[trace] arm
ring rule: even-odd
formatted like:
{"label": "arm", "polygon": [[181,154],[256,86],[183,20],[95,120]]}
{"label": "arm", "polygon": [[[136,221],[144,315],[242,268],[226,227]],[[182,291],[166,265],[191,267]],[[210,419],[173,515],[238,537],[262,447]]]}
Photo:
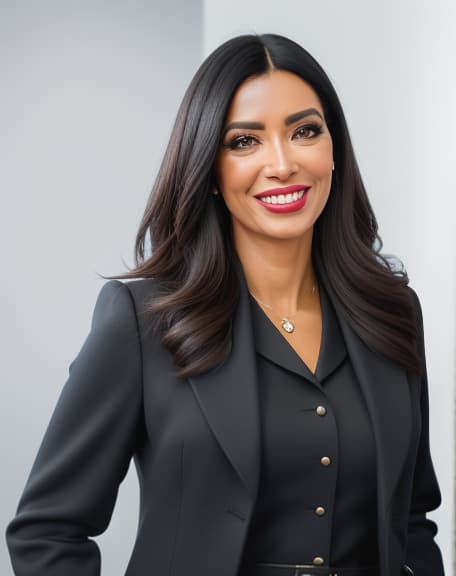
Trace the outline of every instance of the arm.
{"label": "arm", "polygon": [[6,535],[14,571],[17,576],[41,575],[52,576],[98,576],[100,572],[100,556],[98,546],[89,537],[102,533],[108,527],[117,495],[118,487],[124,478],[142,430],[142,384],[140,344],[133,301],[128,288],[121,282],[114,280],[106,283],[99,293],[93,313],[91,329],[79,353],[69,367],[69,375],[53,414],[19,503],[16,516],[9,524]]}
{"label": "arm", "polygon": [[440,550],[435,542],[434,537],[437,532],[437,527],[434,522],[426,518],[426,513],[437,508],[441,502],[441,495],[431,459],[429,443],[429,418],[428,387],[425,354],[422,311],[418,296],[412,291],[417,312],[419,354],[422,359],[424,371],[421,380],[421,402],[422,424],[421,437],[417,455],[409,520],[408,531],[407,564],[416,576],[443,576],[444,572],[443,564]]}

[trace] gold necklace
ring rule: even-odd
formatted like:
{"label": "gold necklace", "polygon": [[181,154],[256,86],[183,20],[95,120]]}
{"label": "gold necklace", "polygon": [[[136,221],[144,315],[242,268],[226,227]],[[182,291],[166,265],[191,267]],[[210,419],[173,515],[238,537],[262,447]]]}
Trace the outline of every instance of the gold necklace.
{"label": "gold necklace", "polygon": [[[270,309],[282,320],[281,325],[285,332],[290,333],[294,331],[295,327],[294,323],[290,320],[290,316],[281,317],[281,316],[277,314],[273,307],[259,299],[250,289],[249,291],[253,297],[261,304],[266,307]],[[314,283],[312,289],[312,294],[314,294],[316,287]],[[297,314],[298,313],[294,313],[291,318]]]}

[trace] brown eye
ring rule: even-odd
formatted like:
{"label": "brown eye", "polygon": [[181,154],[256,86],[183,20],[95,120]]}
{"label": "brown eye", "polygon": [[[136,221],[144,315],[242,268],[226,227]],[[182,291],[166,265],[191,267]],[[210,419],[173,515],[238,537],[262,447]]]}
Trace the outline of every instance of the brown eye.
{"label": "brown eye", "polygon": [[300,127],[295,131],[294,136],[297,136],[298,138],[302,138],[306,139],[315,137],[323,132],[323,128],[318,124],[307,124]]}
{"label": "brown eye", "polygon": [[253,136],[243,135],[237,137],[230,141],[228,145],[229,148],[233,150],[240,149],[244,149],[249,147],[256,140]]}

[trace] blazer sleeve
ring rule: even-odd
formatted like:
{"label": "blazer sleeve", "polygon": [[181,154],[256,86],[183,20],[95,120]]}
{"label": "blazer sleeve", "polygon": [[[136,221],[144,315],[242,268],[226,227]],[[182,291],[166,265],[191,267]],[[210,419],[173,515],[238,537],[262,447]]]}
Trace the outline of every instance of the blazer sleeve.
{"label": "blazer sleeve", "polygon": [[437,525],[426,516],[427,512],[435,509],[441,504],[441,494],[431,458],[429,442],[429,418],[428,383],[426,366],[422,310],[417,294],[412,290],[415,303],[417,316],[419,353],[423,363],[423,374],[421,380],[421,407],[422,427],[416,462],[408,527],[407,564],[416,576],[443,576],[444,571],[441,553],[434,539],[437,532]]}
{"label": "blazer sleeve", "polygon": [[100,572],[100,554],[97,545],[90,537],[101,534],[108,526],[116,499],[119,485],[124,478],[142,433],[142,382],[140,341],[134,304],[130,291],[126,285],[116,280],[109,280],[100,290],[93,313],[90,331],[78,354],[69,367],[69,376],[64,386],[43,439],[19,503],[16,515],[7,527],[6,537],[15,574],[19,576],[43,575],[50,576],[98,576]]}

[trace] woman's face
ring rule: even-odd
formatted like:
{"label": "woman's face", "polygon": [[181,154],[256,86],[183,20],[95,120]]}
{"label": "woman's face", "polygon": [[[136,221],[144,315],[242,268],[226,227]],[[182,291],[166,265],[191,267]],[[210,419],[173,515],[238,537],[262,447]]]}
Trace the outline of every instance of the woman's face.
{"label": "woman's face", "polygon": [[248,79],[241,84],[234,95],[229,108],[222,137],[222,144],[216,160],[216,175],[219,190],[232,217],[233,235],[237,240],[258,235],[272,239],[297,239],[312,234],[314,224],[324,208],[330,192],[333,163],[332,139],[326,124],[321,103],[314,90],[298,76],[286,71],[274,70],[266,74]]}

